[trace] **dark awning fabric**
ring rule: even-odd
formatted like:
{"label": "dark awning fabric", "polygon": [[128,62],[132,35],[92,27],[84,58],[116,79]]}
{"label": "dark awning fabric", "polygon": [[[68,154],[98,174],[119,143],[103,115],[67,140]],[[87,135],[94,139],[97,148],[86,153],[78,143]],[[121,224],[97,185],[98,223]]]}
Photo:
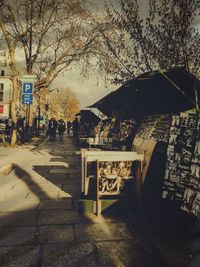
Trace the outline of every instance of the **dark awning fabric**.
{"label": "dark awning fabric", "polygon": [[[192,75],[186,72],[184,68],[175,68],[164,72],[164,75],[158,71],[146,73],[135,79],[129,81],[120,87],[120,88],[104,97],[91,106],[96,107],[109,116],[111,115],[113,110],[121,110],[128,115],[138,116],[142,116],[158,114],[167,114],[178,113],[190,109],[195,108],[195,93],[194,88],[196,88],[200,99],[200,81]],[[174,84],[176,84],[188,97],[188,98],[178,90]],[[192,101],[188,100],[189,97]]]}
{"label": "dark awning fabric", "polygon": [[92,121],[96,123],[97,123],[101,120],[103,120],[107,119],[107,116],[101,112],[101,111],[96,108],[89,107],[87,108],[83,108],[80,112],[75,115],[77,116],[81,116],[81,117],[84,121],[88,121],[88,122]]}

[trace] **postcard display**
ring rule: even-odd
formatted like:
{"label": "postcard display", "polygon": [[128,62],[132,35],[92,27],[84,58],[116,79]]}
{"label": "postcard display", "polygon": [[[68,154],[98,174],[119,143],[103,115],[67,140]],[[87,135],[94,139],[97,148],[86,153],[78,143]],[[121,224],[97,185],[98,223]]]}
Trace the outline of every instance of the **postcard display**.
{"label": "postcard display", "polygon": [[196,114],[182,114],[179,116],[173,116],[172,120],[172,124],[170,130],[170,136],[169,143],[167,151],[167,159],[163,192],[163,198],[167,198],[173,200],[178,200],[183,201],[182,209],[200,218],[200,137],[199,139],[200,121]]}
{"label": "postcard display", "polygon": [[[95,208],[94,212],[98,215],[101,211],[101,196],[116,196],[120,195],[127,180],[136,178],[140,180],[141,183],[141,177],[133,177],[132,162],[136,161],[140,163],[140,168],[142,168],[142,162],[145,156],[140,155],[135,152],[119,151],[111,151],[91,150],[81,149],[82,167],[82,192],[84,196],[89,195],[89,183],[95,179],[96,188],[93,193],[95,196]],[[92,163],[96,164],[95,165],[95,171],[90,175],[88,165]]]}
{"label": "postcard display", "polygon": [[105,144],[110,145],[110,149],[112,149],[112,145],[114,140],[118,142],[119,147],[119,151],[121,146],[121,150],[127,150],[127,146],[130,140],[128,139],[132,138],[135,132],[136,128],[136,121],[133,119],[125,120],[121,121],[119,125],[119,129],[114,129],[115,121],[113,118],[111,122],[105,122],[107,123],[100,122],[94,129],[95,138],[88,138],[88,143],[91,145],[103,145]]}
{"label": "postcard display", "polygon": [[102,121],[101,121],[94,127],[93,132],[94,138],[92,137],[88,137],[87,140],[88,145],[89,143],[89,148],[92,145],[98,146],[97,145],[111,144],[112,142],[112,138],[110,138],[109,133],[110,133],[111,123],[107,121],[106,122]]}
{"label": "postcard display", "polygon": [[129,142],[129,141],[133,141],[128,139],[133,138],[134,135],[136,130],[136,120],[132,119],[128,119],[130,120],[125,120],[121,122],[120,123],[120,127],[118,137],[119,135],[119,143],[120,141],[122,145],[122,149],[124,150],[126,149]]}
{"label": "postcard display", "polygon": [[145,139],[152,139],[156,141],[159,141],[168,142],[169,138],[169,133],[171,122],[171,115],[159,115],[155,116],[147,116],[142,119],[141,123],[137,132],[136,137],[139,137]]}

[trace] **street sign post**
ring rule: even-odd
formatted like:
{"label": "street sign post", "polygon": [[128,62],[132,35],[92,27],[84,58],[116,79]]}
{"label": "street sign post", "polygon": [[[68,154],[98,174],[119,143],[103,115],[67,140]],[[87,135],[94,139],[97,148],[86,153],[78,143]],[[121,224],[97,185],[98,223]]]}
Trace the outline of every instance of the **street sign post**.
{"label": "street sign post", "polygon": [[33,94],[34,88],[34,84],[31,82],[23,82],[22,85],[22,94]]}
{"label": "street sign post", "polygon": [[20,79],[22,82],[35,82],[37,80],[37,76],[35,75],[22,75]]}
{"label": "street sign post", "polygon": [[22,104],[24,104],[28,105],[33,104],[33,95],[31,94],[22,94]]}
{"label": "street sign post", "polygon": [[29,132],[29,123],[30,109],[30,105],[33,104],[33,100],[34,86],[34,82],[36,82],[37,78],[37,76],[36,75],[32,75],[28,74],[29,75],[24,75],[21,77],[22,87],[21,98],[22,104],[25,104],[26,106],[26,126],[27,140],[29,140],[30,133]]}
{"label": "street sign post", "polygon": [[28,81],[24,82],[26,81],[22,82],[22,104],[30,105],[33,104],[33,99],[34,87],[34,83],[30,81]]}

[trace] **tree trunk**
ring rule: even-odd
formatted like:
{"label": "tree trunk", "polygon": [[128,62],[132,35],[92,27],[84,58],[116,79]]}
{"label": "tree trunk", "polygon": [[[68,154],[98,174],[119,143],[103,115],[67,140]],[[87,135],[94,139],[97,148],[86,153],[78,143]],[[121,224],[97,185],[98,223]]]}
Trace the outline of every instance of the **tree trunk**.
{"label": "tree trunk", "polygon": [[15,146],[17,141],[17,116],[16,111],[17,95],[17,76],[15,75],[13,75],[12,88],[12,93],[11,110],[11,115],[12,125],[11,142],[11,146]]}

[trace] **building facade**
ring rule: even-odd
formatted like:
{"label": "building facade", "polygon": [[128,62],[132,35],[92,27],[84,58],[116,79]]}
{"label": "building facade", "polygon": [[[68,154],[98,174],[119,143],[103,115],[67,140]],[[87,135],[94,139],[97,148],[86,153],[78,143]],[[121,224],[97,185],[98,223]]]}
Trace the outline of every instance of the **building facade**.
{"label": "building facade", "polygon": [[4,119],[9,117],[10,113],[10,105],[12,89],[11,85],[9,65],[8,64],[8,60],[7,58],[5,49],[4,49],[0,47],[0,119]]}

